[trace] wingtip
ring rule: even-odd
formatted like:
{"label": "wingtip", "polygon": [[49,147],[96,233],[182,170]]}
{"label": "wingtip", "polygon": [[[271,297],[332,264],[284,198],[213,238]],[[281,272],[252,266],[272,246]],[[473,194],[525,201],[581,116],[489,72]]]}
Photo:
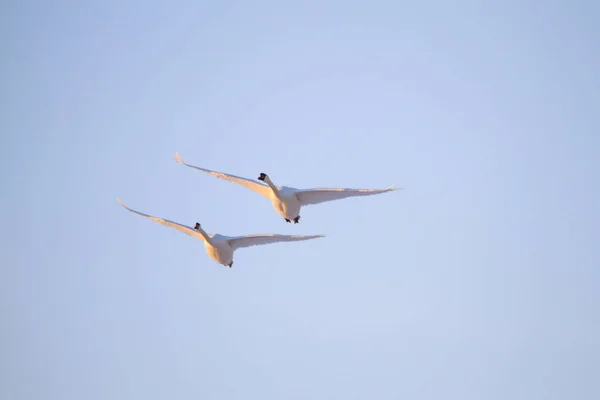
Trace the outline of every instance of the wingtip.
{"label": "wingtip", "polygon": [[389,186],[387,190],[391,191],[402,190],[405,188],[401,187],[397,188],[395,184],[391,184],[393,185]]}
{"label": "wingtip", "polygon": [[121,202],[120,198],[117,198],[117,200],[121,206],[126,207],[122,201]]}
{"label": "wingtip", "polygon": [[176,152],[173,157],[175,161],[176,161],[181,164],[183,164],[183,162],[178,152]]}

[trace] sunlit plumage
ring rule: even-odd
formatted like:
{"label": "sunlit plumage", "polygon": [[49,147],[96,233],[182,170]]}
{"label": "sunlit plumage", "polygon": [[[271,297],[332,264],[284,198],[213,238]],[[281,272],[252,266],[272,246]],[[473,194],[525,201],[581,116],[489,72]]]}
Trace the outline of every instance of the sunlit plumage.
{"label": "sunlit plumage", "polygon": [[330,188],[301,189],[285,186],[275,186],[267,174],[261,173],[257,180],[265,182],[265,184],[249,179],[233,175],[202,168],[185,163],[181,158],[178,153],[175,153],[174,158],[177,162],[186,166],[196,169],[220,179],[226,180],[235,183],[253,191],[270,200],[276,212],[288,222],[298,223],[300,218],[300,211],[303,206],[313,205],[335,200],[339,200],[351,197],[376,195],[393,191],[398,189],[393,186],[385,189],[364,189]]}
{"label": "sunlit plumage", "polygon": [[271,244],[281,242],[289,242],[309,240],[324,237],[324,235],[317,235],[301,236],[295,235],[261,234],[232,237],[216,234],[207,234],[201,227],[199,223],[192,227],[149,215],[140,212],[129,208],[119,199],[116,200],[127,210],[161,224],[174,229],[203,241],[205,249],[210,258],[219,264],[231,267],[233,263],[233,254],[235,250],[253,246]]}

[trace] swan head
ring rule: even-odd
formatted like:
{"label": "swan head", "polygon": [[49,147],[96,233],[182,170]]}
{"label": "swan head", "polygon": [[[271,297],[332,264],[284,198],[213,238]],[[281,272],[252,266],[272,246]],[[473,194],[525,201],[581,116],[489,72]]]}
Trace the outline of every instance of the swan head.
{"label": "swan head", "polygon": [[266,181],[265,180],[267,177],[268,176],[264,173],[260,173],[260,176],[259,174],[258,180],[262,181]]}
{"label": "swan head", "polygon": [[201,227],[201,225],[197,222],[196,221],[194,228],[196,230],[200,229]]}

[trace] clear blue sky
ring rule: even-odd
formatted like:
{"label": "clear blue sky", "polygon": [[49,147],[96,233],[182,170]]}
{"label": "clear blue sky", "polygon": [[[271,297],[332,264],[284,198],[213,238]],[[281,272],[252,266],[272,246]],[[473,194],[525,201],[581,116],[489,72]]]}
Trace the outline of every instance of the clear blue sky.
{"label": "clear blue sky", "polygon": [[[1,4],[1,159],[2,265],[0,269],[0,399],[157,399],[579,399],[600,399],[600,212],[600,29],[600,4],[596,1],[411,2],[397,1],[223,1],[9,1]],[[266,171],[276,183],[299,187],[406,187],[405,191],[305,208],[300,225],[286,224],[258,194],[183,167],[171,159],[176,150],[191,164],[253,178]],[[231,271],[211,262],[199,241],[126,212],[116,201],[117,196],[133,209],[188,224],[199,221],[208,231],[231,235],[258,233],[328,234],[327,239],[240,250]]]}

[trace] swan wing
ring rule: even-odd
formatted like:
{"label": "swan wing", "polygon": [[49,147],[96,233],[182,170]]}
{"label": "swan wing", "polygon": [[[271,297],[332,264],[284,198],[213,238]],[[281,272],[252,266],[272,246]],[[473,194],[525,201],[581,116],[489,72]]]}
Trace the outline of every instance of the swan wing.
{"label": "swan wing", "polygon": [[259,234],[255,235],[251,235],[235,237],[228,240],[233,250],[252,246],[263,245],[281,242],[287,242],[302,241],[324,237],[324,235],[314,235],[304,236],[290,235],[268,234]]}
{"label": "swan wing", "polygon": [[130,212],[137,214],[144,217],[168,227],[175,229],[190,236],[197,238],[203,241],[205,240],[200,233],[191,227],[184,225],[171,221],[145,214],[129,208],[119,199],[117,199],[120,205]]}
{"label": "swan wing", "polygon": [[175,153],[174,158],[177,162],[181,164],[198,170],[213,176],[217,178],[229,181],[235,183],[253,191],[257,193],[266,198],[270,198],[270,189],[268,186],[252,180],[232,175],[206,169],[191,165],[184,162],[181,158],[178,153]]}
{"label": "swan wing", "polygon": [[385,189],[359,189],[337,188],[323,188],[319,189],[297,190],[296,195],[302,206],[318,204],[324,202],[343,199],[351,197],[375,195],[392,191],[397,190],[393,185]]}

